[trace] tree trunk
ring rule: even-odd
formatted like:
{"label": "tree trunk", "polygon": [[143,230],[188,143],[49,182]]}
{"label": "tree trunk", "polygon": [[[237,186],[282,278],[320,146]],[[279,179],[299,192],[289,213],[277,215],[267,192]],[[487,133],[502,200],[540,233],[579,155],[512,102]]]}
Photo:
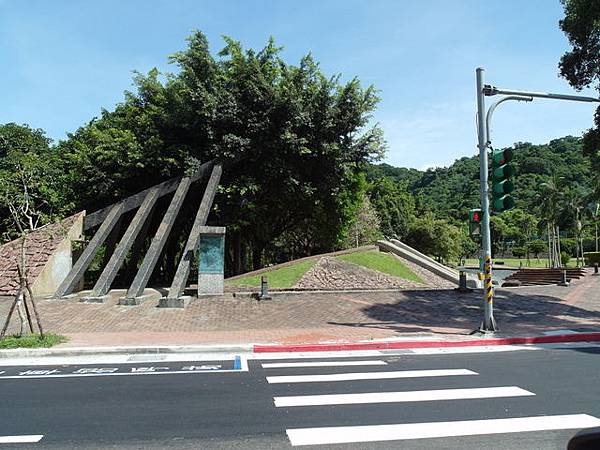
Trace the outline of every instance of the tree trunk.
{"label": "tree trunk", "polygon": [[19,298],[22,293],[22,289],[19,289],[19,290],[15,296],[12,304],[7,315],[2,331],[0,333],[0,339],[3,338],[8,328],[10,320],[13,314],[17,304]]}
{"label": "tree trunk", "polygon": [[264,247],[262,244],[257,244],[255,242],[252,248],[252,254],[253,270],[257,270],[261,268],[262,258]]}
{"label": "tree trunk", "polygon": [[556,231],[557,251],[557,260],[558,264],[557,267],[562,267],[562,259],[560,243],[560,232],[558,224],[556,227]]}

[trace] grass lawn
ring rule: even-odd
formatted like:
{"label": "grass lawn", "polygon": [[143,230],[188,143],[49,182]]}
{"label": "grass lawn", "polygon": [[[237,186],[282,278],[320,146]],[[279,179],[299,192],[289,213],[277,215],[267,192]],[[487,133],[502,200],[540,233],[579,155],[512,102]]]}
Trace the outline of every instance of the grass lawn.
{"label": "grass lawn", "polygon": [[231,285],[240,285],[245,286],[260,287],[261,280],[261,276],[265,276],[267,277],[270,288],[281,289],[291,288],[309,269],[315,265],[318,259],[312,259],[295,264],[270,271],[254,276],[243,277],[235,280],[226,281],[226,284]]}
{"label": "grass lawn", "polygon": [[[514,267],[518,268],[520,261],[524,268],[545,268],[547,264],[547,260],[542,258],[538,260],[535,258],[530,258],[530,266],[526,266],[527,262],[525,258],[519,260],[518,258],[499,258],[494,260],[494,265],[498,262],[504,262],[503,266],[510,267]],[[466,266],[479,266],[479,259],[471,258],[466,260]],[[576,259],[572,258],[567,265],[567,267],[576,267]],[[497,268],[503,268],[500,264]]]}
{"label": "grass lawn", "polygon": [[59,335],[46,333],[43,340],[39,334],[25,334],[21,337],[16,335],[10,336],[6,336],[0,340],[0,349],[30,348],[38,348],[45,347],[43,348],[51,347],[60,343],[66,342],[67,338]]}
{"label": "grass lawn", "polygon": [[398,259],[392,255],[374,250],[369,251],[352,253],[338,256],[335,258],[346,261],[374,270],[388,274],[396,277],[421,283],[425,283],[421,279]]}

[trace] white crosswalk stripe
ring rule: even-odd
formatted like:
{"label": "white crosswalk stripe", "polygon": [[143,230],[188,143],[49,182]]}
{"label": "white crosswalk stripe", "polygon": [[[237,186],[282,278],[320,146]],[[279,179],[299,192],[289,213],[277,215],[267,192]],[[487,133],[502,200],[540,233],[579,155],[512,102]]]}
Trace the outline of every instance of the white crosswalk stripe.
{"label": "white crosswalk stripe", "polygon": [[305,362],[283,363],[263,363],[262,368],[291,368],[314,367],[336,367],[359,366],[368,366],[387,365],[386,361],[378,360],[365,360],[361,361],[327,361]]}
{"label": "white crosswalk stripe", "polygon": [[353,394],[319,395],[274,397],[275,407],[315,406],[378,403],[411,402],[422,402],[429,401],[452,400],[528,396],[532,396],[536,394],[514,386],[507,387],[478,388],[458,389],[428,390],[397,392],[361,393]]}
{"label": "white crosswalk stripe", "polygon": [[335,374],[313,375],[270,376],[267,379],[268,383],[297,383],[320,382],[350,381],[357,380],[390,379],[429,377],[437,377],[467,375],[477,375],[477,373],[466,369],[449,369],[445,370],[413,370],[382,372],[364,372]]}
{"label": "white crosswalk stripe", "polygon": [[[600,426],[600,419],[587,414],[545,415],[537,415],[525,417],[475,419],[471,420],[388,424],[381,425],[325,426],[303,428],[288,428],[286,432],[292,446],[337,444],[468,436],[539,431],[577,429]],[[388,403],[419,402],[434,402],[447,400],[462,401],[491,398],[532,397],[536,394],[516,386],[490,386],[456,389],[433,389],[386,392],[382,389],[375,392],[357,392],[313,395],[274,396],[273,401],[277,408],[312,407]],[[468,369],[431,369],[425,370],[377,371],[316,374],[302,374],[265,376],[269,384],[322,383],[350,381],[373,380],[395,380],[421,378],[437,378],[480,374]],[[264,369],[292,369],[364,366],[382,366],[388,364],[383,360],[327,361],[313,361],[270,363],[261,364]]]}
{"label": "white crosswalk stripe", "polygon": [[31,443],[37,443],[42,439],[44,435],[15,435],[11,436],[0,436],[0,444],[10,444]]}
{"label": "white crosswalk stripe", "polygon": [[421,423],[385,425],[330,427],[309,428],[301,429],[288,429],[287,434],[293,446],[308,445],[319,445],[345,443],[399,440],[480,435],[534,431],[541,431],[565,429],[576,429],[600,426],[600,419],[584,414],[545,416],[498,419]]}

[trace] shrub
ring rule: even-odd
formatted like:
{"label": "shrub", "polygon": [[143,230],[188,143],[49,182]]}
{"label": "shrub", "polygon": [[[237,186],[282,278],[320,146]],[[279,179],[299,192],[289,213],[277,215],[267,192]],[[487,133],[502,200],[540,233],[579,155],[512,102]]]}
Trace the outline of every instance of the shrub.
{"label": "shrub", "polygon": [[600,252],[586,252],[583,254],[586,262],[586,265],[592,266],[596,263],[600,264]]}
{"label": "shrub", "polygon": [[567,265],[571,258],[571,256],[567,253],[563,251],[561,251],[561,263],[564,268]]}

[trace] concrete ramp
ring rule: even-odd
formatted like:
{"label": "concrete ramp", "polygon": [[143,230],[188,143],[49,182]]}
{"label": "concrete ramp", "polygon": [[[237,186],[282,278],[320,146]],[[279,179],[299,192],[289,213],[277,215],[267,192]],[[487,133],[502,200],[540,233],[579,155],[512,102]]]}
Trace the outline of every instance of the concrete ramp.
{"label": "concrete ramp", "polygon": [[[376,242],[381,251],[392,253],[416,264],[446,280],[458,285],[459,283],[459,272],[440,263],[413,248],[398,240],[393,239],[389,241],[380,240]],[[467,285],[473,288],[477,288],[479,284],[475,276],[471,274],[467,274]]]}

